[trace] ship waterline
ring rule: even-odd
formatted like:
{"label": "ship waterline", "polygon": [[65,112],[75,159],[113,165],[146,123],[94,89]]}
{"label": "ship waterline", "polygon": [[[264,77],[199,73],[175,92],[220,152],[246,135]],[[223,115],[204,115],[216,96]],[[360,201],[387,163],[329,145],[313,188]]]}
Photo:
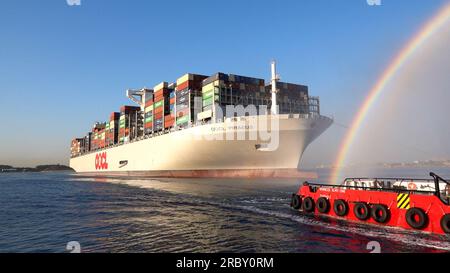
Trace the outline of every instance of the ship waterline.
{"label": "ship waterline", "polygon": [[[290,115],[276,115],[277,126],[273,125],[273,118],[267,119],[267,130],[270,134],[270,140],[263,136],[261,128],[252,127],[252,117],[245,117],[239,118],[239,123],[229,121],[217,123],[206,124],[144,139],[71,158],[70,165],[75,171],[83,175],[95,175],[110,176],[118,175],[154,177],[297,177],[314,177],[313,173],[303,172],[299,170],[300,161],[307,146],[325,131],[332,123],[332,119],[318,115]],[[267,148],[275,143],[276,147],[272,150]],[[244,139],[237,138],[238,135],[245,136]],[[235,137],[230,140],[230,135]]]}

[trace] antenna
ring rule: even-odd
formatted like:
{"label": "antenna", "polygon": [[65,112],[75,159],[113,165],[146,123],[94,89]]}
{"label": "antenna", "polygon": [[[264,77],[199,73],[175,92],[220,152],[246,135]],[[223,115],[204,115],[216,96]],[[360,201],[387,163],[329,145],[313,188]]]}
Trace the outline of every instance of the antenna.
{"label": "antenna", "polygon": [[271,94],[272,92],[272,98],[271,113],[272,115],[276,115],[278,114],[277,107],[277,95],[276,95],[278,91],[277,87],[277,83],[279,80],[279,78],[276,72],[276,62],[274,59],[271,63],[271,68],[272,76],[271,83],[272,89]]}

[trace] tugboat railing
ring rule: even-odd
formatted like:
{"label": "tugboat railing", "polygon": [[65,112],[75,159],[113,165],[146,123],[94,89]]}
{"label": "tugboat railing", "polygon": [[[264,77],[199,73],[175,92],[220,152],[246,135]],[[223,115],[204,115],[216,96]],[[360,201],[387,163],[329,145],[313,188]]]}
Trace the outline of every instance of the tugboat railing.
{"label": "tugboat railing", "polygon": [[[400,193],[405,193],[403,192],[422,194],[435,195],[442,200],[449,198],[442,198],[441,186],[445,186],[444,190],[449,196],[450,192],[450,183],[446,180],[432,172],[430,174],[434,179],[425,179],[403,178],[349,178],[345,179],[343,184],[339,185],[335,185],[314,183],[305,182],[304,185],[308,185],[312,187],[313,191],[315,191],[319,188],[349,189],[359,190],[374,191],[382,191]],[[423,190],[407,188],[409,183],[424,183],[434,185],[434,190]],[[356,186],[348,185],[347,182],[352,182],[371,183],[374,185],[380,185],[378,186]],[[405,187],[403,183],[408,183]]]}

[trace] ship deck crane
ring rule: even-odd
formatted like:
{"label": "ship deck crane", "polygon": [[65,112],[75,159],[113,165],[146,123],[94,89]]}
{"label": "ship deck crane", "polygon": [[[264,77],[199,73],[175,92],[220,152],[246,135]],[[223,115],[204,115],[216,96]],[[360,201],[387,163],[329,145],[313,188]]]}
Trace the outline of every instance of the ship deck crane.
{"label": "ship deck crane", "polygon": [[126,96],[132,101],[141,107],[141,110],[144,110],[145,106],[145,97],[146,93],[152,91],[152,90],[144,88],[140,90],[134,90],[130,89],[126,90]]}

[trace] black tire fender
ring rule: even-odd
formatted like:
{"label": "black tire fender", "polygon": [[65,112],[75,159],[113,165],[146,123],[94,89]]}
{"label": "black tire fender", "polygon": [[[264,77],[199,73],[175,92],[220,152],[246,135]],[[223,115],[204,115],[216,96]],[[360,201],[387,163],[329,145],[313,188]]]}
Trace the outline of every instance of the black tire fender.
{"label": "black tire fender", "polygon": [[450,234],[450,214],[447,214],[443,216],[441,220],[441,227],[444,232],[448,234]]}
{"label": "black tire fender", "polygon": [[372,207],[371,211],[372,217],[376,222],[381,223],[387,223],[390,219],[390,212],[387,206],[382,204],[376,204]]}
{"label": "black tire fender", "polygon": [[346,201],[341,199],[338,199],[334,201],[334,206],[333,204],[335,214],[339,216],[343,217],[347,215],[349,210],[349,207]]}
{"label": "black tire fender", "polygon": [[357,218],[362,221],[368,220],[370,217],[370,208],[367,203],[360,202],[356,202],[358,203],[355,203],[354,210],[353,210],[356,217]]}
{"label": "black tire fender", "polygon": [[292,197],[291,203],[291,207],[297,210],[300,209],[301,205],[302,201],[301,203],[301,197],[298,195],[297,194],[293,194]]}
{"label": "black tire fender", "polygon": [[302,210],[309,213],[314,212],[315,207],[315,203],[312,197],[307,197],[303,200],[302,205]]}
{"label": "black tire fender", "polygon": [[423,209],[419,208],[409,208],[407,212],[405,217],[408,224],[412,228],[420,230],[425,228],[428,224],[429,219],[427,215]]}
{"label": "black tire fender", "polygon": [[327,214],[330,210],[330,203],[328,199],[324,197],[320,197],[317,201],[316,207],[317,205],[317,209],[320,213]]}

